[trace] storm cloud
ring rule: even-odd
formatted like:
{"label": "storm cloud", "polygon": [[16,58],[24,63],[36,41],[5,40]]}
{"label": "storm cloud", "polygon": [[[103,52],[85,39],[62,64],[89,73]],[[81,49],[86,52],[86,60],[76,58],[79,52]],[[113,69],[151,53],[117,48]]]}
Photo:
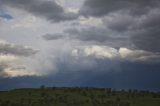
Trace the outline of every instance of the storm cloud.
{"label": "storm cloud", "polygon": [[[0,18],[1,23],[0,34],[0,38],[9,42],[0,41],[0,89],[6,89],[24,87],[38,87],[43,84],[50,86],[90,86],[101,87],[126,88],[134,88],[154,90],[160,89],[159,83],[160,79],[159,76],[160,64],[160,41],[159,43],[160,35],[160,1],[158,0],[100,0],[0,0],[0,11],[3,11],[3,18]],[[5,14],[9,15],[13,19],[6,19]]]}
{"label": "storm cloud", "polygon": [[124,36],[119,35],[117,32],[114,32],[110,30],[107,28],[101,27],[103,28],[95,27],[90,27],[88,28],[81,28],[79,29],[73,28],[65,30],[65,33],[67,33],[69,38],[73,39],[77,39],[81,41],[88,42],[96,42],[102,45],[106,45],[117,48],[124,47],[130,47],[127,45],[129,45],[132,43],[128,41],[129,37],[124,35]]}
{"label": "storm cloud", "polygon": [[[160,85],[156,82],[160,81],[159,77],[160,71],[159,72],[160,66],[157,64],[148,64],[146,67],[146,64],[132,63],[124,62],[122,63],[121,64],[121,69],[117,72],[116,73],[111,70],[109,70],[113,73],[111,73],[108,71],[97,71],[102,69],[101,68],[97,68],[91,72],[91,71],[84,70],[86,71],[71,71],[66,66],[66,71],[62,70],[55,74],[54,75],[44,76],[38,77],[40,76],[28,76],[9,78],[0,78],[1,82],[0,90],[5,90],[17,88],[35,87],[39,87],[38,88],[43,84],[45,84],[45,86],[50,86],[50,87],[54,86],[58,87],[65,87],[63,86],[70,87],[74,87],[78,86],[84,87],[88,86],[89,87],[111,87],[117,89],[128,89],[132,88],[134,89],[159,91]],[[136,71],[135,69],[136,66]]]}
{"label": "storm cloud", "polygon": [[52,1],[36,0],[5,0],[1,2],[5,5],[8,6],[15,8],[21,9],[25,11],[27,11],[32,14],[39,17],[45,18],[45,19],[50,21],[53,22],[58,22],[63,21],[76,19],[78,16],[77,14],[70,12],[66,12],[65,9],[58,4],[53,0]]}
{"label": "storm cloud", "polygon": [[[88,41],[95,40],[93,41],[104,42],[113,42],[118,45],[127,47],[132,48],[145,50],[155,52],[159,52],[160,50],[159,46],[156,45],[160,45],[158,39],[160,39],[160,31],[159,33],[160,25],[160,20],[159,22],[160,14],[160,7],[159,9],[160,2],[157,0],[143,0],[139,1],[135,0],[136,1],[126,0],[115,1],[109,0],[86,0],[84,4],[80,10],[80,14],[89,17],[93,17],[100,18],[102,21],[105,28],[99,28],[99,26],[96,28],[84,28],[83,30],[79,31],[73,31],[73,29],[72,29],[68,32],[77,35],[77,34],[80,36],[76,37],[81,40]],[[123,41],[121,42],[119,44],[119,41]]]}
{"label": "storm cloud", "polygon": [[133,0],[121,0],[117,1],[109,0],[86,0],[80,11],[80,13],[86,16],[94,16],[98,17],[100,16],[104,16],[110,13],[119,11],[126,12],[132,15],[142,15],[148,12],[151,8],[155,8],[159,6],[159,0],[140,0],[142,1],[137,0],[131,1]]}

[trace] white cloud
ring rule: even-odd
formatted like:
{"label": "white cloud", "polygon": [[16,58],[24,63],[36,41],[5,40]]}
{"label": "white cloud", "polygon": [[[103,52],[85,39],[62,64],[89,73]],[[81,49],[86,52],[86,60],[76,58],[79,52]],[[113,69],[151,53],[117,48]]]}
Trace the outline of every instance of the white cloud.
{"label": "white cloud", "polygon": [[6,76],[4,77],[11,77],[24,76],[30,76],[37,75],[38,77],[38,74],[34,71],[33,70],[29,72],[29,70],[19,69],[15,70],[17,69],[13,70],[12,68],[6,68],[4,71],[5,74],[6,72]]}
{"label": "white cloud", "polygon": [[0,54],[0,63],[7,63],[15,61],[19,58],[13,55],[10,55]]}
{"label": "white cloud", "polygon": [[102,46],[94,45],[92,46],[85,46],[77,48],[72,51],[72,55],[75,56],[84,56],[89,57],[87,56],[92,56],[99,59],[105,59],[116,60],[120,60],[137,61],[158,61],[156,60],[160,59],[160,53],[154,53],[142,50],[132,50],[127,48],[123,48],[123,47],[118,50],[114,48],[106,46]]}
{"label": "white cloud", "polygon": [[103,23],[101,18],[96,18],[92,17],[86,18],[82,16],[79,18],[79,22],[81,25],[94,26],[102,26]]}
{"label": "white cloud", "polygon": [[125,59],[135,61],[158,61],[156,60],[160,59],[160,53],[155,53],[147,51],[141,50],[132,50],[125,48],[120,48],[119,51],[119,53],[122,59]]}
{"label": "white cloud", "polygon": [[79,8],[76,8],[70,7],[66,9],[66,12],[77,13],[79,12]]}

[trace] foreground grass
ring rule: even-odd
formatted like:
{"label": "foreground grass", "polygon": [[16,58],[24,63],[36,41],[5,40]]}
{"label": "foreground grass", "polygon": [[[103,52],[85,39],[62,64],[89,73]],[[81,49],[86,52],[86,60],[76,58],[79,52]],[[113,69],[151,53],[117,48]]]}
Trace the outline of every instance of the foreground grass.
{"label": "foreground grass", "polygon": [[160,93],[156,93],[152,92],[144,91],[131,90],[127,91],[115,91],[109,88],[104,89],[90,88],[54,88],[56,87],[50,88],[45,88],[43,87],[39,89],[18,89],[10,91],[6,91],[0,92],[0,106],[160,106]]}

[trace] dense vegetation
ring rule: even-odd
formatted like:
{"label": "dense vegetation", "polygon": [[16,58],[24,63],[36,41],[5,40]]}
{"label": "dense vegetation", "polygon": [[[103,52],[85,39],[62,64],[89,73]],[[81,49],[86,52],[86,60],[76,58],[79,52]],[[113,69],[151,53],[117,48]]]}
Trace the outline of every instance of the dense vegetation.
{"label": "dense vegetation", "polygon": [[129,90],[125,91],[126,90],[117,91],[113,90],[110,88],[77,88],[79,87],[73,88],[58,88],[54,87],[50,88],[46,88],[43,86],[39,89],[19,89],[8,91],[1,91],[0,94],[0,106],[160,106],[160,93],[156,92],[142,91],[133,90]]}

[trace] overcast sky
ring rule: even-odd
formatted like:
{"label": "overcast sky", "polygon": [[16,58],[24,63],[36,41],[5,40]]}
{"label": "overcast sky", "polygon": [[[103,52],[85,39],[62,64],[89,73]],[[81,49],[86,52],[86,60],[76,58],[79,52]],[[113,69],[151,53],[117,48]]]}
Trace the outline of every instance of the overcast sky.
{"label": "overcast sky", "polygon": [[47,86],[84,86],[107,87],[111,87],[119,89],[126,89],[130,88],[154,90],[160,90],[160,31],[160,0],[0,0],[0,90],[10,89],[22,87],[37,87],[43,84]]}

